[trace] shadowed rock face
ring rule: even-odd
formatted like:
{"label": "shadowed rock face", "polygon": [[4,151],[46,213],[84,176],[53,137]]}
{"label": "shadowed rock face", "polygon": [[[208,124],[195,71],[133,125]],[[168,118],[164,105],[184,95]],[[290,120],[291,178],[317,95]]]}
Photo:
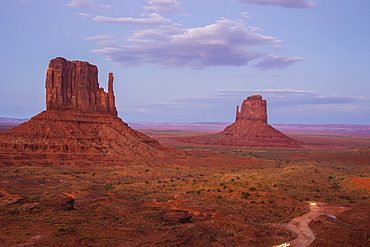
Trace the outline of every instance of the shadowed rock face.
{"label": "shadowed rock face", "polygon": [[136,131],[131,128],[117,116],[113,87],[113,74],[109,73],[108,94],[103,88],[99,88],[97,67],[86,62],[72,61],[59,57],[50,61],[46,76],[46,110],[33,117],[28,121],[0,134],[0,149],[11,149],[48,152],[63,152],[107,155],[121,157],[133,156],[137,157],[167,157],[171,155],[184,153],[172,148],[163,146],[157,141],[142,133]]}
{"label": "shadowed rock face", "polygon": [[67,110],[72,109],[79,110],[83,112],[96,112],[109,113],[116,116],[117,114],[115,103],[113,88],[113,73],[109,73],[108,89],[108,93],[105,92],[103,88],[99,88],[98,77],[98,71],[97,67],[86,62],[78,61],[69,61],[63,58],[59,57],[50,61],[48,70],[47,71],[45,87],[46,87],[46,109]]}

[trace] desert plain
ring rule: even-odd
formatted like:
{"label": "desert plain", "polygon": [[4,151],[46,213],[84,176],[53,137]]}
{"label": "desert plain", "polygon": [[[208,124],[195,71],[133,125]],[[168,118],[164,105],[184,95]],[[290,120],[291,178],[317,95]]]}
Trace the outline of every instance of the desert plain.
{"label": "desert plain", "polygon": [[310,246],[370,246],[370,152],[368,135],[331,134],[297,131],[284,133],[306,144],[297,149],[280,148],[254,148],[198,145],[180,142],[185,137],[214,133],[218,131],[186,129],[164,129],[163,128],[138,129],[163,144],[181,150],[185,154],[163,158],[114,158],[101,155],[92,155],[67,152],[59,153],[24,151],[2,152],[0,158],[0,246],[276,246],[293,240],[298,236],[287,227],[292,220],[308,212],[310,202],[323,203],[325,212],[310,220],[309,227],[316,237]]}

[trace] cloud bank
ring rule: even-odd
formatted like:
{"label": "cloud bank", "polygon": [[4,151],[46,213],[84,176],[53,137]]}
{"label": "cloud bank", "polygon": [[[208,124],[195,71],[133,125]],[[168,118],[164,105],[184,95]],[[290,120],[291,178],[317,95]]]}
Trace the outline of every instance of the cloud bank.
{"label": "cloud bank", "polygon": [[[203,27],[191,28],[185,28],[178,24],[165,25],[137,31],[127,38],[123,44],[118,43],[112,44],[111,40],[107,41],[102,39],[98,42],[104,48],[92,50],[93,52],[106,56],[108,60],[113,61],[123,66],[142,66],[145,64],[153,64],[162,67],[172,67],[189,66],[198,69],[214,66],[244,66],[254,60],[257,61],[254,66],[259,69],[269,69],[284,68],[304,59],[296,56],[277,56],[263,52],[258,51],[259,48],[268,46],[272,47],[282,41],[274,37],[262,35],[259,28],[247,27],[243,22],[222,18],[214,23]],[[136,22],[150,24],[154,24],[147,19],[148,23],[142,20],[124,19],[116,20],[96,17],[95,20],[99,21]],[[160,17],[155,19],[162,20]]]}
{"label": "cloud bank", "polygon": [[180,9],[180,5],[179,1],[175,0],[149,0],[148,2],[148,6],[146,6],[145,5],[144,10],[149,11],[155,11],[153,12],[164,14],[172,12]]}
{"label": "cloud bank", "polygon": [[88,9],[92,9],[93,7],[93,2],[89,0],[70,0],[72,1],[68,4],[66,4],[67,6],[75,8]]}

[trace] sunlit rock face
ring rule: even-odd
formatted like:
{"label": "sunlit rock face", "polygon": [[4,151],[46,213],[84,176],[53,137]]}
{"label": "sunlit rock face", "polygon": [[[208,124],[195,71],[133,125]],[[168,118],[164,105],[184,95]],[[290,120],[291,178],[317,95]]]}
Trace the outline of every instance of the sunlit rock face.
{"label": "sunlit rock face", "polygon": [[239,111],[239,106],[237,106],[236,117],[236,121],[245,119],[246,120],[260,121],[266,123],[267,123],[267,105],[266,100],[263,100],[261,95],[254,95],[247,98],[247,99],[243,101],[240,112]]}
{"label": "sunlit rock face", "polygon": [[49,109],[66,110],[70,109],[79,110],[83,112],[96,112],[109,113],[116,116],[117,114],[113,89],[113,73],[109,73],[108,89],[108,93],[105,92],[103,88],[99,88],[98,77],[98,70],[96,66],[82,61],[69,61],[63,58],[59,57],[50,61],[49,66],[47,70],[45,88],[46,86],[46,108]]}
{"label": "sunlit rock face", "polygon": [[63,152],[108,155],[112,156],[151,157],[166,157],[184,153],[162,145],[157,141],[140,132],[136,131],[131,128],[117,116],[113,86],[113,73],[108,74],[108,93],[99,87],[97,67],[86,62],[78,61],[71,61],[58,57],[50,61],[46,76],[46,110],[33,117],[28,121],[0,134],[0,149],[6,148],[31,151],[52,152]]}

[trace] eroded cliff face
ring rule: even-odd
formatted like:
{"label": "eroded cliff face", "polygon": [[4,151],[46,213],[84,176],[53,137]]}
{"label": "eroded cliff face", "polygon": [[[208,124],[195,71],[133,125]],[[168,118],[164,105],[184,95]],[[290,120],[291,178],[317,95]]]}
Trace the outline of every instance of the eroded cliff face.
{"label": "eroded cliff face", "polygon": [[79,110],[83,112],[96,112],[109,113],[116,116],[117,112],[115,105],[115,101],[113,89],[113,82],[114,78],[112,73],[109,74],[108,89],[108,93],[105,92],[103,88],[99,88],[98,77],[98,70],[96,66],[82,61],[69,61],[63,58],[59,57],[50,61],[49,66],[47,70],[45,87],[46,87],[46,109],[67,110]]}
{"label": "eroded cliff face", "polygon": [[236,121],[239,120],[243,119],[247,120],[260,121],[266,123],[267,123],[267,105],[266,100],[263,100],[261,95],[254,95],[247,98],[247,99],[243,101],[240,112],[239,111],[239,106],[237,106],[236,117]]}

